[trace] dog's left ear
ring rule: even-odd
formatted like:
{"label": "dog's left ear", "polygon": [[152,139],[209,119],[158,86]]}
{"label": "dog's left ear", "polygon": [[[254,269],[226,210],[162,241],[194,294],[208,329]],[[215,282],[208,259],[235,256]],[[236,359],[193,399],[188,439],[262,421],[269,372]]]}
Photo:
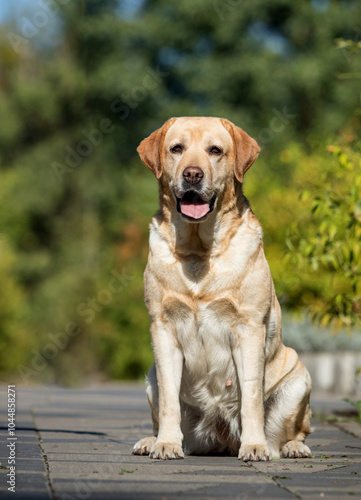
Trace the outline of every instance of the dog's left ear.
{"label": "dog's left ear", "polygon": [[162,163],[162,151],[164,139],[166,133],[174,122],[175,122],[176,118],[171,118],[160,128],[155,131],[141,142],[137,149],[137,151],[142,161],[155,175],[158,180],[161,177],[163,168]]}
{"label": "dog's left ear", "polygon": [[220,119],[223,125],[231,135],[233,140],[235,151],[235,175],[238,181],[242,183],[245,172],[248,170],[257,158],[261,149],[257,142],[239,127],[234,125],[233,123],[226,119]]}

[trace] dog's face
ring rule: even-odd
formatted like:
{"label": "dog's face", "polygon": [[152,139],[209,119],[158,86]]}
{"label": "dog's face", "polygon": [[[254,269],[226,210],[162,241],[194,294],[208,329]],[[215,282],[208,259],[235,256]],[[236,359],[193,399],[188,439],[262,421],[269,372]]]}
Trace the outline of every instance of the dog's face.
{"label": "dog's face", "polygon": [[215,208],[218,196],[235,182],[242,182],[244,173],[252,164],[258,155],[260,149],[255,140],[250,137],[242,130],[225,119],[204,117],[184,117],[170,119],[160,128],[143,141],[137,149],[144,164],[153,171],[173,200],[177,210],[186,221],[193,222],[203,222]]}

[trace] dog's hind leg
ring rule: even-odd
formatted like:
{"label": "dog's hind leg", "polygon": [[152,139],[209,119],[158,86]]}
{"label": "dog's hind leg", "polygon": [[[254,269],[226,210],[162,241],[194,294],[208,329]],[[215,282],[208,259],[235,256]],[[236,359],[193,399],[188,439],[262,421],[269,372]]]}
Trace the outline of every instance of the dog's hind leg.
{"label": "dog's hind leg", "polygon": [[311,451],[304,443],[306,437],[311,431],[310,424],[311,412],[309,402],[311,387],[311,379],[307,370],[300,361],[290,375],[289,380],[285,381],[275,394],[270,397],[268,403],[266,400],[265,414],[265,432],[271,451],[273,457],[279,457],[281,452],[283,457],[296,458],[311,457]]}
{"label": "dog's hind leg", "polygon": [[133,450],[133,454],[142,455],[149,455],[150,451],[156,440],[158,434],[159,426],[159,400],[158,389],[155,365],[153,365],[148,374],[146,381],[146,392],[149,404],[151,409],[153,425],[153,436],[144,438],[140,440],[134,445]]}

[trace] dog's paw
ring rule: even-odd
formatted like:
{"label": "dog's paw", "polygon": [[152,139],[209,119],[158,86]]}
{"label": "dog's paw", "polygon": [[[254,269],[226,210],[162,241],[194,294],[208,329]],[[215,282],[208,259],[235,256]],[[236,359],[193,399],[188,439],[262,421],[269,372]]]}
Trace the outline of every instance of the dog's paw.
{"label": "dog's paw", "polygon": [[150,451],[150,458],[155,459],[179,459],[184,458],[184,454],[181,446],[175,443],[168,443],[159,441],[161,442],[156,442],[153,446]]}
{"label": "dog's paw", "polygon": [[151,449],[155,443],[156,442],[156,438],[157,437],[154,436],[150,437],[144,438],[140,440],[134,445],[132,453],[136,455],[147,455],[149,454]]}
{"label": "dog's paw", "polygon": [[294,440],[290,441],[288,441],[282,448],[282,456],[285,458],[310,458],[311,456],[311,452],[307,445],[300,441]]}
{"label": "dog's paw", "polygon": [[241,445],[239,452],[238,458],[243,461],[247,462],[248,461],[267,461],[272,459],[267,445]]}

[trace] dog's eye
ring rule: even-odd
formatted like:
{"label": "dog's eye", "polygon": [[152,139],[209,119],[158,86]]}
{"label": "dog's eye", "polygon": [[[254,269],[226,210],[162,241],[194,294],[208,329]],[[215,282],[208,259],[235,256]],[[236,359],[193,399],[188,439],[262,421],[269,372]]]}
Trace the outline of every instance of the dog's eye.
{"label": "dog's eye", "polygon": [[210,148],[209,153],[213,155],[217,155],[218,156],[222,154],[222,150],[218,147],[216,146],[214,146]]}
{"label": "dog's eye", "polygon": [[183,149],[183,146],[180,144],[178,144],[174,146],[169,150],[173,153],[182,153]]}

